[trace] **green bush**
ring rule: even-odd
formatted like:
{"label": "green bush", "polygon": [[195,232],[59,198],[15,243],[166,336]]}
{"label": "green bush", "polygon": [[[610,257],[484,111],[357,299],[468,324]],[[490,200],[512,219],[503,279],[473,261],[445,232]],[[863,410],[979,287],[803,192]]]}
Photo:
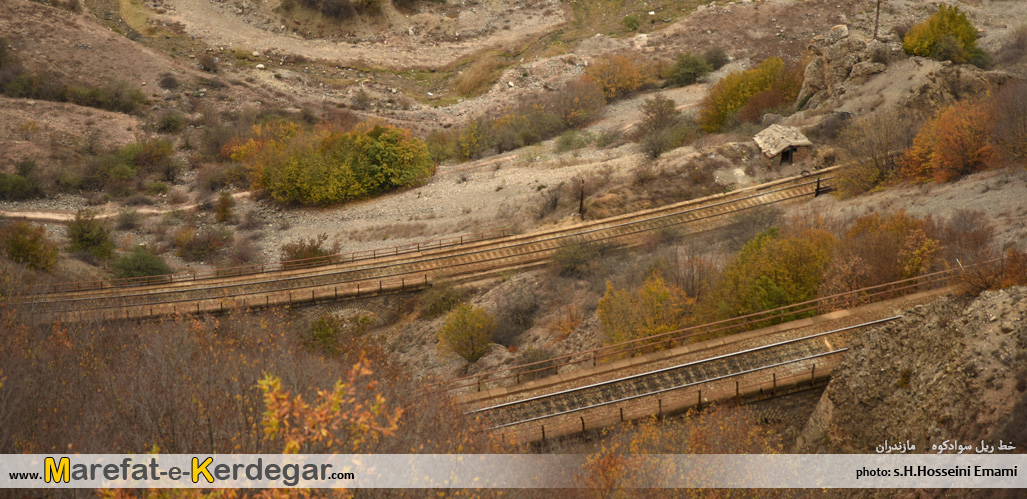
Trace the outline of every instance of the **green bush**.
{"label": "green bush", "polygon": [[53,268],[57,261],[58,252],[57,245],[48,238],[44,227],[35,225],[24,221],[19,221],[7,225],[0,229],[0,245],[7,257],[16,262],[24,264],[35,269],[47,271]]}
{"label": "green bush", "polygon": [[668,84],[675,86],[684,86],[693,84],[714,69],[712,64],[703,57],[690,53],[683,53],[678,55],[667,79]]}
{"label": "green bush", "polygon": [[[232,158],[243,159],[250,167],[253,183],[277,201],[307,205],[326,205],[376,195],[399,188],[413,185],[429,177],[435,169],[425,142],[412,136],[408,130],[381,124],[361,124],[345,134],[328,126],[311,133],[285,130],[282,136],[260,142],[252,141],[237,147]],[[279,124],[287,129],[291,127]]]}
{"label": "green bush", "polygon": [[330,356],[337,354],[340,350],[339,345],[339,340],[345,324],[343,320],[327,313],[320,316],[311,323],[309,330],[308,337],[305,342],[313,350],[318,351]]}
{"label": "green bush", "polygon": [[444,281],[435,283],[420,294],[419,300],[423,314],[427,317],[432,318],[437,317],[450,311],[464,299],[467,293],[449,281]]}
{"label": "green bush", "polygon": [[977,47],[977,30],[962,11],[957,7],[950,7],[942,3],[934,16],[910,29],[903,38],[903,49],[909,54],[941,60],[948,60],[958,63],[970,63],[983,67],[990,65],[990,59],[987,53]]}
{"label": "green bush", "polygon": [[713,70],[719,69],[728,63],[729,59],[725,51],[722,47],[717,46],[707,49],[703,54],[703,59],[710,64]]}
{"label": "green bush", "polygon": [[627,15],[622,20],[622,24],[627,30],[632,31],[637,31],[641,24],[641,22],[637,15]]}
{"label": "green bush", "polygon": [[598,243],[593,243],[574,240],[556,250],[553,257],[553,267],[557,274],[566,277],[584,277],[596,264],[605,251],[605,247]]}
{"label": "green bush", "polygon": [[7,174],[0,171],[0,199],[12,201],[30,199],[42,196],[42,191],[37,182],[32,178],[17,174]]}
{"label": "green bush", "polygon": [[159,116],[156,126],[157,131],[164,133],[168,133],[172,134],[177,133],[182,129],[185,124],[185,119],[181,112],[175,111],[169,111]]}
{"label": "green bush", "polygon": [[487,311],[480,307],[475,307],[470,304],[465,303],[458,306],[447,316],[445,324],[439,332],[439,339],[442,346],[456,353],[469,362],[474,362],[481,358],[487,351],[497,327],[497,322]]}
{"label": "green bush", "polygon": [[140,245],[128,253],[121,256],[115,260],[112,266],[115,276],[119,278],[125,278],[142,277],[166,275],[172,273],[171,269],[163,259],[147,250],[144,246]]}
{"label": "green bush", "polygon": [[67,234],[71,243],[70,250],[89,253],[101,259],[107,259],[113,255],[115,246],[111,233],[111,229],[101,220],[96,218],[96,213],[90,210],[79,210],[76,214],[75,219],[67,226]]}

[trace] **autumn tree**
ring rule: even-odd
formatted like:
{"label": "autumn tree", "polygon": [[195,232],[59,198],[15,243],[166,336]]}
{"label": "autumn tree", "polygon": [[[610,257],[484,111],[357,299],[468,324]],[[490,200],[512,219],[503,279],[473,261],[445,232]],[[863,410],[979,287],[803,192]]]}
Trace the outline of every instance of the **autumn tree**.
{"label": "autumn tree", "polygon": [[439,332],[440,345],[456,353],[469,362],[475,362],[487,352],[488,347],[493,341],[493,336],[497,328],[497,322],[495,318],[481,307],[476,307],[468,303],[464,303],[459,305],[447,315],[445,323]]}
{"label": "autumn tree", "polygon": [[977,100],[968,100],[942,108],[924,125],[903,157],[902,175],[907,178],[916,179],[933,179],[944,182],[982,170],[990,166],[994,159],[993,147],[990,141],[991,113],[987,106]]}
{"label": "autumn tree", "polygon": [[[779,435],[770,428],[761,425],[758,416],[746,407],[727,407],[714,405],[702,411],[690,411],[682,418],[649,418],[604,430],[604,437],[588,457],[578,480],[583,497],[619,497],[618,492],[636,488],[685,487],[698,485],[705,479],[728,473],[735,475],[739,470],[703,469],[700,475],[691,474],[674,459],[659,459],[664,455],[695,454],[775,454],[783,452],[784,446]],[[731,490],[697,490],[689,494],[701,497],[753,497],[753,491],[735,489]],[[781,493],[764,489],[760,496],[789,497],[787,490]]]}
{"label": "autumn tree", "polygon": [[[922,275],[935,269],[940,251],[940,244],[935,235],[935,228],[926,221],[900,211],[890,215],[872,214],[857,218],[843,234],[837,245],[834,258],[826,272],[821,294],[827,296]],[[835,303],[839,306],[851,306],[858,302]]]}
{"label": "autumn tree", "polygon": [[795,64],[786,65],[780,58],[772,57],[766,59],[757,66],[747,70],[733,72],[718,82],[710,91],[700,104],[700,109],[698,121],[703,130],[712,133],[720,131],[727,123],[730,117],[746,106],[754,96],[768,90],[779,95],[765,102],[787,102],[795,99],[801,87],[802,75]]}
{"label": "autumn tree", "polygon": [[608,102],[620,97],[630,94],[654,84],[656,80],[656,69],[651,62],[636,55],[622,54],[604,54],[586,68],[585,78],[596,83],[603,91]]}
{"label": "autumn tree", "polygon": [[785,230],[772,228],[758,235],[744,246],[739,253],[724,269],[712,295],[712,306],[717,317],[728,318],[776,308],[813,299],[819,289],[825,270],[830,262],[836,241],[832,234],[819,227],[796,227],[786,226]]}
{"label": "autumn tree", "polygon": [[634,293],[624,289],[616,290],[611,282],[607,282],[605,296],[600,300],[597,311],[607,343],[617,343],[642,338],[646,338],[679,329],[686,325],[695,300],[689,297],[679,288],[667,284],[661,274],[654,271]]}

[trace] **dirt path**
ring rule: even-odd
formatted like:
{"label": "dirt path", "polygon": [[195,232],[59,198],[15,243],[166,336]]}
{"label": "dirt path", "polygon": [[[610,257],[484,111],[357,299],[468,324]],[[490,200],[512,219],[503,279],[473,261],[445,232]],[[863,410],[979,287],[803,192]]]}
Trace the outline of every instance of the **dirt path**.
{"label": "dirt path", "polygon": [[[0,218],[15,219],[47,223],[67,223],[75,219],[75,213],[67,211],[49,210],[35,210],[31,211],[0,211]],[[201,203],[194,203],[167,207],[140,207],[135,210],[141,215],[159,215],[178,210],[189,210],[199,207]],[[108,203],[95,209],[97,213],[96,218],[103,219],[116,217],[122,205],[112,202]],[[237,200],[251,198],[251,192],[246,191],[231,194]]]}
{"label": "dirt path", "polygon": [[437,44],[423,36],[387,36],[383,42],[366,42],[358,44],[321,40],[310,40],[276,30],[261,29],[205,0],[169,0],[165,3],[172,8],[171,13],[159,17],[184,25],[187,34],[204,39],[208,44],[256,50],[293,53],[311,58],[348,63],[356,61],[366,64],[398,70],[442,66],[488,47],[516,44],[524,39],[550,32],[566,20],[562,11],[554,9],[555,14],[544,16],[515,11],[508,16],[510,29],[496,30],[486,36]]}

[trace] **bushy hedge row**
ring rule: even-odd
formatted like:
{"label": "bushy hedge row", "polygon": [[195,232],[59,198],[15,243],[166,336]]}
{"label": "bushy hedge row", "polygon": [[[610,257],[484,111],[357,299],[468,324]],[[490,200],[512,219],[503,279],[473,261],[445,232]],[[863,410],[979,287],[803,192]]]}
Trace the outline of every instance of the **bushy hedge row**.
{"label": "bushy hedge row", "polygon": [[280,121],[254,127],[254,137],[247,142],[233,147],[231,155],[233,159],[244,162],[249,169],[253,184],[281,202],[308,205],[326,205],[376,195],[398,188],[412,185],[430,176],[434,169],[427,146],[407,130],[379,123],[361,123],[349,132],[343,132],[331,126],[320,127],[312,131],[303,131],[297,124]]}

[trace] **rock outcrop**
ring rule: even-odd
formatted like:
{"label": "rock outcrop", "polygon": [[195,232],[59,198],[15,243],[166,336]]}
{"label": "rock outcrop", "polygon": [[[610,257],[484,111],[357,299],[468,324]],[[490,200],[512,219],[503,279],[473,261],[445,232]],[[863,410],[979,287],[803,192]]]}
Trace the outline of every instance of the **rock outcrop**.
{"label": "rock outcrop", "polygon": [[987,72],[970,65],[960,65],[916,57],[906,57],[897,40],[883,41],[871,40],[864,35],[848,29],[845,25],[837,25],[825,34],[814,37],[808,48],[813,58],[805,70],[803,85],[797,100],[803,109],[813,109],[825,106],[849,112],[861,113],[881,106],[890,107],[896,106],[916,110],[932,110],[960,99],[982,93],[1009,76],[1002,73]]}
{"label": "rock outcrop", "polygon": [[[799,439],[799,452],[828,453],[874,453],[877,446],[885,442],[909,441],[916,445],[916,453],[931,452],[931,445],[958,439],[960,443],[975,443],[1024,438],[1027,401],[1027,288],[1018,287],[1000,291],[986,292],[976,298],[959,297],[947,298],[907,311],[902,319],[858,336],[853,342],[841,368],[837,371]],[[1027,442],[1013,442],[1021,452]]]}

